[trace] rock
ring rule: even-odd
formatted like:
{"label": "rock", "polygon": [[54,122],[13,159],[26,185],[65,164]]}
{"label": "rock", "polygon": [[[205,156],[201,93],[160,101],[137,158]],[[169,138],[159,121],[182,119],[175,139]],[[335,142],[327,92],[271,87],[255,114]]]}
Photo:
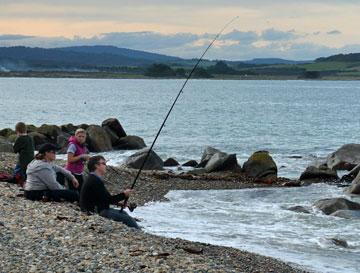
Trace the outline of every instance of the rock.
{"label": "rock", "polygon": [[90,125],[86,124],[81,124],[76,126],[79,128],[83,128],[81,129],[87,130],[88,129]]}
{"label": "rock", "polygon": [[13,134],[7,137],[7,138],[9,142],[14,143],[16,141],[17,135],[15,134]]}
{"label": "rock", "polygon": [[[359,164],[354,167],[354,168],[350,170],[350,172],[345,175],[341,178],[341,181],[351,182],[352,181],[357,177],[360,170],[360,164]],[[360,181],[360,175],[357,180]]]}
{"label": "rock", "polygon": [[330,238],[330,241],[334,244],[338,246],[340,246],[346,248],[348,247],[348,243],[345,240],[337,238]]}
{"label": "rock", "polygon": [[13,153],[13,147],[12,143],[11,143],[4,137],[0,136],[0,152],[4,152]]}
{"label": "rock", "polygon": [[52,125],[44,124],[37,129],[37,132],[41,134],[46,136],[50,141],[51,142],[55,144],[57,140],[57,137],[62,134],[61,128],[56,125]]}
{"label": "rock", "polygon": [[346,191],[347,193],[354,194],[360,194],[360,183],[354,183],[350,185]]}
{"label": "rock", "polygon": [[344,198],[325,198],[327,199],[322,199],[315,202],[314,205],[316,207],[325,213],[325,214],[329,215],[339,210],[360,210],[360,204],[356,203]]}
{"label": "rock", "polygon": [[[129,168],[139,169],[141,166],[149,150],[149,148],[145,148],[128,157],[125,161],[124,165]],[[152,150],[147,160],[143,169],[146,170],[162,170],[164,165],[164,164],[161,158]]]}
{"label": "rock", "polygon": [[243,171],[250,177],[252,177],[258,180],[271,181],[277,178],[277,168],[276,164],[272,158],[267,151],[258,151],[251,155],[250,158],[244,163],[243,167]]}
{"label": "rock", "polygon": [[339,178],[336,171],[334,170],[329,169],[326,165],[320,165],[319,167],[313,166],[308,166],[304,172],[302,173],[300,177],[300,181],[307,180],[313,180],[317,182],[338,180]]}
{"label": "rock", "polygon": [[329,215],[333,216],[348,219],[352,219],[359,218],[360,220],[360,210],[338,210],[334,212]]}
{"label": "rock", "polygon": [[58,136],[57,139],[57,140],[56,144],[61,148],[59,152],[59,153],[64,154],[62,153],[66,153],[68,144],[68,139],[70,138],[70,134],[63,133],[63,134]]}
{"label": "rock", "polygon": [[143,139],[142,138],[137,136],[129,135],[130,136],[121,137],[118,141],[116,146],[115,149],[128,150],[141,149],[146,147],[146,145]]}
{"label": "rock", "polygon": [[191,170],[190,170],[186,172],[187,174],[196,175],[201,175],[206,173],[206,172],[205,168],[196,168]]}
{"label": "rock", "polygon": [[38,150],[38,147],[41,145],[49,142],[48,138],[44,135],[40,133],[36,132],[32,132],[28,134],[31,138],[32,137],[35,147],[36,150]]}
{"label": "rock", "polygon": [[299,181],[287,181],[289,182],[285,182],[281,184],[283,187],[299,187],[301,186],[301,182]]}
{"label": "rock", "polygon": [[309,214],[310,212],[309,210],[302,206],[292,206],[294,207],[290,207],[286,209],[288,210],[300,213],[305,213]]}
{"label": "rock", "polygon": [[353,169],[356,165],[360,164],[360,144],[345,144],[340,148],[336,151],[328,156],[327,160],[327,164],[330,169],[335,170],[349,170]]}
{"label": "rock", "polygon": [[167,167],[173,167],[181,165],[179,163],[179,162],[172,158],[169,158],[164,161],[164,166]]}
{"label": "rock", "polygon": [[114,148],[115,148],[117,144],[118,145],[119,138],[116,134],[116,133],[111,130],[108,126],[104,126],[101,128],[105,128],[104,129],[108,135],[110,139],[111,143],[113,147]]}
{"label": "rock", "polygon": [[102,122],[102,127],[108,126],[107,127],[110,129],[120,138],[127,136],[123,128],[118,120],[119,119],[113,118],[108,118]]}
{"label": "rock", "polygon": [[214,154],[217,153],[221,152],[221,151],[212,147],[208,146],[209,147],[206,147],[204,151],[201,159],[200,162],[197,167],[201,168],[205,167],[207,163]]}
{"label": "rock", "polygon": [[208,172],[229,171],[241,171],[241,167],[239,166],[237,161],[236,154],[228,154],[220,152],[218,152],[213,155],[207,163],[204,169]]}
{"label": "rock", "polygon": [[194,160],[190,160],[188,161],[181,165],[184,167],[198,167],[198,163]]}
{"label": "rock", "polygon": [[0,136],[5,137],[3,138],[7,138],[11,135],[17,134],[15,132],[15,131],[9,128],[5,128],[5,129],[0,130]]}
{"label": "rock", "polygon": [[100,126],[96,125],[91,125],[86,129],[87,135],[87,142],[89,143],[89,147],[90,151],[95,152],[101,152],[108,151],[112,150],[112,147],[110,139],[108,135],[104,129]]}
{"label": "rock", "polygon": [[75,135],[75,131],[79,128],[71,123],[69,123],[67,124],[61,125],[60,127],[61,131],[70,135]]}
{"label": "rock", "polygon": [[34,125],[33,124],[29,124],[25,126],[27,127],[27,133],[36,132],[37,132],[38,128]]}

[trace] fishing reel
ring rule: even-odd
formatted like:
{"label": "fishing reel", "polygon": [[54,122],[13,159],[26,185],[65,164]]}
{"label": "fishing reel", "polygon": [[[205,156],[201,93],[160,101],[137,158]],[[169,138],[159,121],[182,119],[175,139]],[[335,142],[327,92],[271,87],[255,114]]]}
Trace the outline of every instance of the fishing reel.
{"label": "fishing reel", "polygon": [[[126,203],[126,207],[128,208],[130,212],[132,212],[136,209],[134,208],[137,208],[137,204],[134,202],[129,202],[131,203]],[[123,208],[125,208],[124,203],[125,202],[120,202],[117,204]]]}

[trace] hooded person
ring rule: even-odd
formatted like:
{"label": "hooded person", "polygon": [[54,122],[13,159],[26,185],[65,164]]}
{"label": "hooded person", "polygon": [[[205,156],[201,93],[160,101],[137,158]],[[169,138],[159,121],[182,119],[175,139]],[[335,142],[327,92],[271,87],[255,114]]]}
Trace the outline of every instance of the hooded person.
{"label": "hooded person", "polygon": [[[79,192],[83,183],[83,174],[85,162],[89,160],[90,156],[88,154],[88,150],[85,144],[86,140],[86,130],[80,128],[75,131],[75,136],[71,136],[68,141],[67,158],[67,162],[65,168],[66,170],[70,171],[79,183],[79,187],[77,189]],[[69,189],[76,190],[76,189],[72,183],[68,183]]]}
{"label": "hooded person", "polygon": [[56,180],[57,173],[61,173],[77,187],[78,183],[77,179],[71,174],[71,172],[53,163],[56,158],[56,151],[58,147],[50,143],[46,143],[41,146],[38,153],[33,161],[31,161],[26,170],[27,177],[24,189],[24,194],[27,199],[34,200],[41,200],[45,199],[51,201],[59,201],[64,200],[72,202],[80,200],[77,191],[68,190]]}

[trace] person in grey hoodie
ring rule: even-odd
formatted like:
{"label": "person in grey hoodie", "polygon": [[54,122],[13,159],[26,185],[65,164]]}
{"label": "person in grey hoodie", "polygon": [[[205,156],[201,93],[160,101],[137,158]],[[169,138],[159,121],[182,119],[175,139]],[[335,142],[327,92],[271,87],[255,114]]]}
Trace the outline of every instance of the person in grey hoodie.
{"label": "person in grey hoodie", "polygon": [[78,186],[78,182],[71,172],[57,165],[53,164],[53,162],[56,158],[56,151],[58,147],[49,143],[45,143],[39,149],[39,153],[36,155],[34,160],[28,165],[26,173],[27,177],[24,189],[24,194],[27,199],[34,200],[40,200],[59,201],[64,200],[72,202],[80,200],[77,192],[65,189],[56,179],[56,173],[62,173],[67,179],[71,181],[75,187]]}

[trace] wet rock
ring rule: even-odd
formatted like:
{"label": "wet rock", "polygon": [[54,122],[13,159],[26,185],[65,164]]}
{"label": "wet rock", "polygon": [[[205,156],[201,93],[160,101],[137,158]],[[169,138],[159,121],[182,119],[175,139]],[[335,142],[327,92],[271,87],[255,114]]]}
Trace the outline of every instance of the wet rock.
{"label": "wet rock", "polygon": [[202,168],[204,168],[205,167],[207,163],[215,153],[220,153],[221,151],[215,148],[209,146],[207,147],[206,147],[201,158],[200,162],[197,167]]}
{"label": "wet rock", "polygon": [[32,132],[28,134],[31,138],[32,137],[35,147],[36,150],[38,150],[39,146],[41,146],[43,144],[50,142],[50,140],[44,135],[40,133],[36,132]]}
{"label": "wet rock", "polygon": [[146,147],[146,145],[144,141],[141,137],[130,135],[118,139],[115,149],[124,150],[128,150],[141,149]]}
{"label": "wet rock", "polygon": [[348,188],[346,191],[347,193],[354,194],[360,194],[360,183],[352,183]]}
{"label": "wet rock", "polygon": [[236,154],[228,154],[221,152],[219,152],[214,154],[206,164],[204,169],[208,172],[229,171],[241,171],[241,167],[239,166],[237,161]]}
{"label": "wet rock", "polygon": [[314,206],[319,209],[326,214],[329,215],[339,210],[360,210],[360,204],[356,203],[344,198],[325,198],[327,199],[322,199],[315,202]]}
{"label": "wet rock", "polygon": [[182,165],[182,166],[187,167],[197,167],[198,165],[198,163],[194,160],[190,160],[188,161],[183,164]]}
{"label": "wet rock", "polygon": [[71,123],[69,123],[67,124],[61,125],[60,128],[62,131],[63,132],[71,135],[75,135],[75,131],[79,128]]}
{"label": "wet rock", "polygon": [[56,143],[57,137],[62,134],[61,128],[56,125],[52,125],[44,124],[37,129],[37,132],[47,137],[52,143]]}
{"label": "wet rock", "polygon": [[83,128],[81,129],[87,130],[88,129],[90,125],[86,124],[81,124],[76,126],[79,128]]}
{"label": "wet rock", "polygon": [[348,247],[348,242],[347,244],[346,240],[341,239],[337,238],[330,238],[330,241],[335,245],[340,246],[346,248]]}
{"label": "wet rock", "polygon": [[277,167],[275,162],[270,155],[268,151],[258,151],[251,155],[250,158],[244,163],[243,168],[243,172],[244,170],[245,174],[256,179],[256,180],[271,181],[276,179],[277,177]]}
{"label": "wet rock", "polygon": [[16,141],[17,135],[15,134],[13,134],[9,136],[8,135],[7,139],[9,142],[14,143]]}
{"label": "wet rock", "polygon": [[32,124],[28,124],[26,125],[27,129],[27,133],[36,132],[37,132],[38,129],[39,128]]}
{"label": "wet rock", "polygon": [[121,138],[127,136],[127,135],[124,130],[118,119],[114,118],[108,118],[102,122],[102,127],[107,127],[116,134],[118,138]]}
{"label": "wet rock", "polygon": [[107,126],[105,126],[101,127],[105,130],[109,137],[112,145],[114,148],[118,144],[119,138],[114,131],[113,131]]}
{"label": "wet rock", "polygon": [[288,210],[300,213],[305,213],[309,214],[310,212],[309,210],[302,206],[292,206],[294,207],[290,207],[286,209]]}
{"label": "wet rock", "polygon": [[338,210],[334,212],[329,215],[334,216],[347,219],[353,219],[357,218],[360,219],[360,210]]}
{"label": "wet rock", "polygon": [[204,169],[206,168],[195,168],[195,169],[187,171],[186,173],[188,174],[195,175],[201,175],[206,173],[208,172]]}
{"label": "wet rock", "polygon": [[335,170],[349,170],[353,169],[356,165],[360,164],[360,144],[345,144],[340,148],[336,151],[328,156],[327,160],[327,164],[330,169]]}
{"label": "wet rock", "polygon": [[164,161],[164,166],[167,167],[173,167],[178,166],[180,165],[178,161],[177,161],[173,158],[169,158]]}
{"label": "wet rock", "polygon": [[335,181],[339,179],[339,178],[336,171],[329,168],[325,165],[320,165],[319,167],[313,166],[308,166],[304,172],[301,175],[299,179],[302,181],[306,180],[310,180],[314,182]]}
{"label": "wet rock", "polygon": [[0,136],[5,137],[3,138],[7,138],[11,135],[17,134],[15,132],[15,131],[10,128],[6,128],[1,130],[0,131]]}
{"label": "wet rock", "polygon": [[4,137],[0,136],[0,152],[4,152],[13,153],[13,146],[11,142],[9,141]]}
{"label": "wet rock", "polygon": [[91,125],[86,129],[87,135],[87,140],[89,144],[89,147],[90,151],[95,152],[101,152],[108,151],[112,150],[112,147],[110,139],[108,135],[104,129],[100,126],[96,125]]}
{"label": "wet rock", "polygon": [[[149,150],[149,148],[145,148],[128,157],[125,161],[124,166],[128,168],[130,168],[139,169],[143,163],[147,154]],[[152,150],[144,166],[144,170],[162,170],[164,165],[164,164],[161,158]]]}
{"label": "wet rock", "polygon": [[288,181],[281,184],[283,187],[298,187],[302,186],[300,181]]}

